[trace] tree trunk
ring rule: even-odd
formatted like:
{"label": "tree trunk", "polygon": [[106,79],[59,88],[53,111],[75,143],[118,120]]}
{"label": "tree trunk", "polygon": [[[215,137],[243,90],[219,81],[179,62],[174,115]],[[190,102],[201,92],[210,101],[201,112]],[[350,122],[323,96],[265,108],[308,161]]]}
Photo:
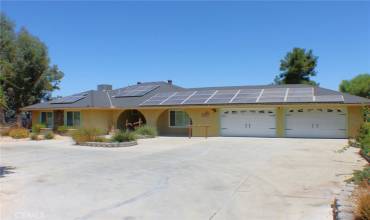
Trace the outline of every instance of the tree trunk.
{"label": "tree trunk", "polygon": [[6,122],[5,119],[5,115],[4,108],[2,107],[0,107],[0,126],[5,126]]}
{"label": "tree trunk", "polygon": [[17,111],[16,114],[16,123],[17,127],[20,127],[18,128],[22,127],[22,116],[20,111]]}

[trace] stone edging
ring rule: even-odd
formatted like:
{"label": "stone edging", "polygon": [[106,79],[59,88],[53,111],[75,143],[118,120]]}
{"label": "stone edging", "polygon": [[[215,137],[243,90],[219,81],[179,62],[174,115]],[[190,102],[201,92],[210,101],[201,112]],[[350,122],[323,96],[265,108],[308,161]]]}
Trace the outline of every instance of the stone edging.
{"label": "stone edging", "polygon": [[90,142],[80,143],[79,145],[83,146],[98,147],[112,148],[119,147],[127,147],[134,146],[138,144],[137,141],[132,141],[128,142]]}
{"label": "stone edging", "polygon": [[338,193],[336,198],[334,200],[333,208],[333,212],[334,220],[353,220],[354,216],[353,209],[354,211],[353,202],[351,199],[352,194],[356,186],[352,183],[347,183],[343,189]]}

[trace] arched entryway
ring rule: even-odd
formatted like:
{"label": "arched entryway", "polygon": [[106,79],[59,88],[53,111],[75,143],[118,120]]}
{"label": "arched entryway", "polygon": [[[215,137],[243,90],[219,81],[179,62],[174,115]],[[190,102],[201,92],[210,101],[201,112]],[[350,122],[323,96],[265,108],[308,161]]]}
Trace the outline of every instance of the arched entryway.
{"label": "arched entryway", "polygon": [[158,118],[157,123],[157,127],[159,135],[166,136],[188,136],[189,131],[188,128],[189,125],[192,124],[192,120],[189,115],[185,111],[177,110],[164,110],[166,111],[162,112]]}
{"label": "arched entryway", "polygon": [[143,114],[139,111],[135,109],[130,109],[132,110],[126,110],[122,112],[118,118],[117,123],[117,128],[123,130],[129,129],[133,129],[133,128],[146,123],[146,120]]}

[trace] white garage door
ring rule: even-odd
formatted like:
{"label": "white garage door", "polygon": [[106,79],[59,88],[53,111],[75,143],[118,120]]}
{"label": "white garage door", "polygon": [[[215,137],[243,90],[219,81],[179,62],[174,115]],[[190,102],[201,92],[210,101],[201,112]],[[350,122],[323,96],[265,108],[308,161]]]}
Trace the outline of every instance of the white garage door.
{"label": "white garage door", "polygon": [[286,123],[286,137],[297,137],[320,138],[347,138],[346,119],[346,113],[345,109],[341,108],[312,108],[300,109],[292,108],[287,110],[285,115]]}
{"label": "white garage door", "polygon": [[273,109],[222,109],[220,113],[221,133],[222,136],[240,136],[263,137],[276,137],[276,129],[275,110]]}

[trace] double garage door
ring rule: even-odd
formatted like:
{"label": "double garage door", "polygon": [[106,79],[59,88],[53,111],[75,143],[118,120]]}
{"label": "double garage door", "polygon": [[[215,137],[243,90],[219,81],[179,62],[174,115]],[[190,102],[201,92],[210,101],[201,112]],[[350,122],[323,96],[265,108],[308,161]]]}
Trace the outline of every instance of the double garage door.
{"label": "double garage door", "polygon": [[240,136],[263,137],[276,137],[276,123],[275,114],[276,114],[274,109],[223,109],[220,116],[221,130],[221,136]]}
{"label": "double garage door", "polygon": [[321,138],[347,138],[346,119],[346,113],[345,109],[339,108],[309,108],[307,109],[288,109],[285,114],[285,133],[286,137],[298,137]]}
{"label": "double garage door", "polygon": [[[332,138],[346,138],[347,134],[346,125],[346,113],[345,109],[339,108],[317,108],[293,109],[287,109],[285,113],[285,137]],[[274,108],[261,108],[257,109],[221,109],[220,114],[221,136],[239,136],[262,137],[276,137],[276,112]]]}

